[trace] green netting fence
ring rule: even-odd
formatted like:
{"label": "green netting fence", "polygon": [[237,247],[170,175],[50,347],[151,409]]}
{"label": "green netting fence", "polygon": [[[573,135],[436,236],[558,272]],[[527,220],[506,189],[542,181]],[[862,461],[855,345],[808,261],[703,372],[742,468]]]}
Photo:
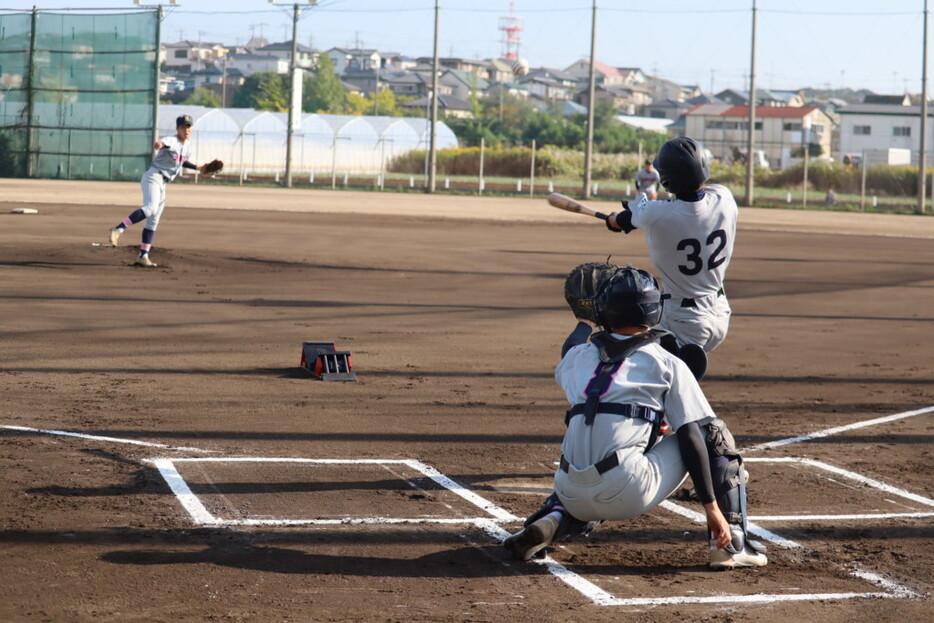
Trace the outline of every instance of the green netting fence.
{"label": "green netting fence", "polygon": [[117,13],[111,12],[0,11],[0,177],[125,180],[138,179],[149,165],[157,115],[160,14],[158,8]]}

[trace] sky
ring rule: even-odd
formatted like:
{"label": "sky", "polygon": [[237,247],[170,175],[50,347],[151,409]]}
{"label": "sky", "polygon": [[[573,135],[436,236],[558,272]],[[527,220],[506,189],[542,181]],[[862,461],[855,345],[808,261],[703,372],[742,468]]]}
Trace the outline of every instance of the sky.
{"label": "sky", "polygon": [[[756,87],[787,90],[807,87],[865,89],[884,94],[921,93],[924,0],[757,0]],[[752,0],[597,0],[596,58],[614,67],[637,67],[648,73],[683,84],[691,84],[713,93],[729,88],[747,89],[751,68]],[[593,0],[439,0],[439,55],[482,59],[502,56],[505,49],[499,25],[512,9],[522,28],[518,53],[532,65],[562,68],[590,55]],[[336,46],[372,48],[415,56],[432,56],[436,0],[319,0],[316,6],[301,1],[298,42],[324,51]],[[242,45],[254,34],[273,42],[291,39],[292,3],[266,0],[180,0],[177,7],[164,2],[163,42],[187,39]],[[133,0],[30,0],[22,1],[0,0],[0,9],[136,8]],[[144,5],[156,6],[156,0],[143,0]],[[929,37],[934,34],[929,16]]]}

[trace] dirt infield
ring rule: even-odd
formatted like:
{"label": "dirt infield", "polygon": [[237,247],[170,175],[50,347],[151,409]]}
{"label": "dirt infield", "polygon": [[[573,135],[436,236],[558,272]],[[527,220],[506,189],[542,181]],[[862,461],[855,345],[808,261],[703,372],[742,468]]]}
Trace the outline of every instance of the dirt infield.
{"label": "dirt infield", "polygon": [[[749,458],[751,516],[770,542],[770,566],[729,573],[709,572],[696,503],[675,498],[641,519],[604,525],[590,539],[566,542],[546,565],[513,563],[497,543],[547,495],[563,429],[564,400],[551,375],[572,320],[560,293],[565,273],[583,260],[604,259],[650,266],[642,235],[612,236],[598,222],[548,208],[543,201],[173,185],[152,254],[157,269],[132,267],[140,225],[127,232],[116,249],[105,244],[106,230],[137,206],[138,184],[0,181],[0,312],[3,316],[0,421],[0,620],[5,621],[692,621],[920,621],[929,619],[934,581],[934,511],[932,334],[934,327],[934,218],[744,209],[727,285],[734,316],[728,341],[714,353],[703,388]],[[302,342],[328,340],[351,352],[357,382],[320,382],[298,367]],[[38,214],[12,215],[17,207],[38,208]]]}

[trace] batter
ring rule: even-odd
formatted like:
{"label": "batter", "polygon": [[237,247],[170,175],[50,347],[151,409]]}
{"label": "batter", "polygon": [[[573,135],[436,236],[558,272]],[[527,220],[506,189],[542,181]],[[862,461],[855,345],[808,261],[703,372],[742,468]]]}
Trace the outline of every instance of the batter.
{"label": "batter", "polygon": [[607,227],[612,231],[629,233],[637,228],[645,232],[651,260],[661,275],[664,289],[673,298],[665,307],[660,326],[675,335],[678,348],[693,343],[710,352],[722,343],[728,332],[731,310],[724,288],[725,275],[733,254],[738,208],[730,191],[725,186],[714,184],[703,186],[709,178],[709,167],[702,148],[692,138],[680,137],[665,142],[654,161],[662,184],[676,198],[668,200],[624,202],[624,211],[612,213],[607,220]]}

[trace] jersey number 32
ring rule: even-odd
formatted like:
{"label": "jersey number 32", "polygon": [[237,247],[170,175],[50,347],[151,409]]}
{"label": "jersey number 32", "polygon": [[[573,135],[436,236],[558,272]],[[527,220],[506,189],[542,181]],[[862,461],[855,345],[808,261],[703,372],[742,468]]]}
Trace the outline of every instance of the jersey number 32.
{"label": "jersey number 32", "polygon": [[[677,246],[677,251],[687,251],[686,263],[678,266],[679,270],[686,275],[695,275],[705,268],[705,262],[701,254],[704,247],[699,239],[687,238],[680,241]],[[727,242],[727,236],[725,230],[719,229],[712,232],[706,239],[706,247],[713,247],[706,260],[706,270],[713,270],[722,264],[726,258],[722,254]]]}

